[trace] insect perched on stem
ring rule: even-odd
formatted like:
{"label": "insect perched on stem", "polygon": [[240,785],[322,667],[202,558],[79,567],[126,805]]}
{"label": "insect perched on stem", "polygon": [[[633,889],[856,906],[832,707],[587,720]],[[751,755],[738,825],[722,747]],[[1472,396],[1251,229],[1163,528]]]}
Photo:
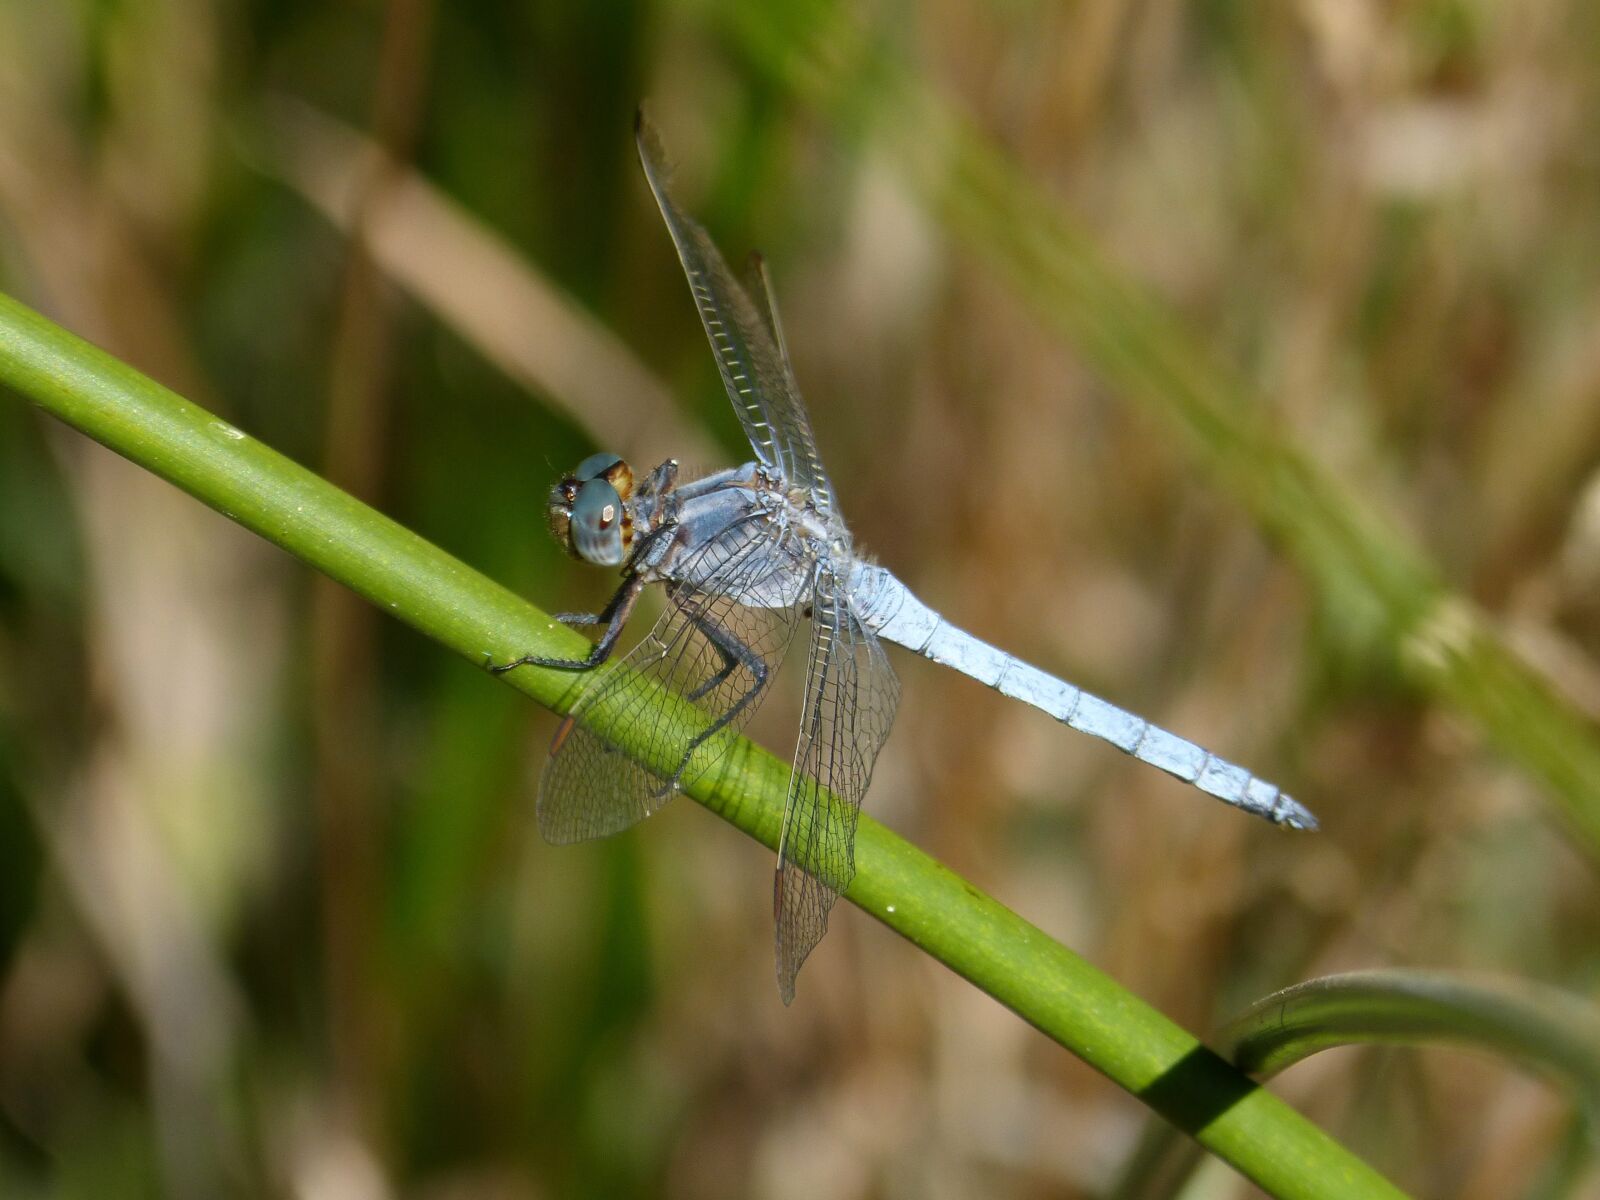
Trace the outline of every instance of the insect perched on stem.
{"label": "insect perched on stem", "polygon": [[[525,665],[586,671],[609,659],[644,587],[661,582],[669,595],[668,610],[626,660],[631,670],[598,675],[558,728],[540,786],[538,822],[548,840],[567,842],[618,832],[658,809],[688,780],[704,776],[763,699],[802,617],[810,620],[811,634],[802,721],[785,808],[774,887],[778,983],[787,1004],[803,961],[825,933],[830,909],[854,876],[853,844],[859,809],[897,707],[900,687],[881,644],[885,639],[964,673],[1243,809],[1292,829],[1315,829],[1314,816],[1280,789],[1169,732],[1007,654],[944,621],[887,570],[858,555],[835,501],[792,370],[764,264],[753,256],[746,288],[730,271],[703,228],[676,208],[656,134],[641,113],[636,135],[643,168],[677,249],[724,383],[756,460],[685,483],[670,459],[637,483],[629,466],[613,453],[590,456],[551,490],[551,530],[576,558],[623,570],[623,584],[600,614],[561,614],[567,623],[603,626],[602,636],[583,660],[528,656],[491,668],[501,672]],[[708,721],[691,735],[663,712],[661,697],[674,694],[702,707]],[[650,766],[618,752],[597,729],[626,727],[641,733]]]}

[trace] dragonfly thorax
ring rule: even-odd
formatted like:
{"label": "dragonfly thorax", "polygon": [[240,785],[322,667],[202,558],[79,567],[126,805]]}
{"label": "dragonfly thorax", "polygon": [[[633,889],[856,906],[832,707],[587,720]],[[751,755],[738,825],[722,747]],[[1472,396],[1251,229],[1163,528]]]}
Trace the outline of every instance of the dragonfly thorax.
{"label": "dragonfly thorax", "polygon": [[632,543],[635,518],[633,503],[633,473],[627,463],[616,454],[598,453],[587,458],[552,488],[547,509],[552,534],[568,553],[581,560],[604,566],[618,566],[624,561]]}

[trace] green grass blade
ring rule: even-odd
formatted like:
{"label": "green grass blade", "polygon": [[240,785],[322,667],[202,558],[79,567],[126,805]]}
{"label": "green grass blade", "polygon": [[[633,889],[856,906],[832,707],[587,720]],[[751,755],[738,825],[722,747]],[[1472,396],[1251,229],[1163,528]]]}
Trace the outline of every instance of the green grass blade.
{"label": "green grass blade", "polygon": [[815,1],[786,6],[719,4],[710,7],[756,67],[849,130],[868,130],[874,147],[888,152],[928,209],[1008,281],[1110,386],[1166,421],[1297,564],[1319,603],[1354,651],[1375,656],[1425,691],[1473,719],[1497,747],[1546,786],[1580,845],[1600,856],[1600,735],[1589,720],[1510,650],[1488,617],[1468,600],[1448,590],[1421,550],[1272,426],[1270,407],[1237,372],[1215,358],[1162,303],[1108,262],[1061,206],[920,80],[846,6]]}
{"label": "green grass blade", "polygon": [[[588,643],[501,586],[245,434],[6,297],[0,295],[0,386],[5,386],[365,596],[371,602],[475,663],[530,652],[570,656]],[[1297,1198],[1395,1197],[1401,1193],[1312,1124],[1078,956],[874,821],[863,817],[857,836],[857,876],[846,898],[969,980],[1131,1092],[1275,1196]],[[770,848],[776,843],[788,777],[788,766],[747,741],[738,740],[713,779],[695,781],[688,794]],[[575,690],[570,674],[524,669],[503,678],[547,706],[564,711]],[[674,715],[690,730],[696,710],[679,702]],[[614,730],[625,751],[641,749],[627,730]]]}
{"label": "green grass blade", "polygon": [[1600,1121],[1600,1015],[1592,1005],[1566,993],[1521,982],[1470,979],[1436,972],[1379,970],[1330,976],[1297,985],[1264,998],[1221,1030],[1217,1038],[1221,1051],[1243,1070],[1268,1077],[1325,1048],[1359,1043],[1446,1044],[1472,1048],[1506,1058],[1571,1087],[1591,1121]]}
{"label": "green grass blade", "polygon": [[[1572,1092],[1593,1138],[1600,1134],[1600,1016],[1592,1004],[1570,994],[1517,981],[1477,979],[1439,972],[1379,970],[1323,977],[1268,995],[1226,1025],[1215,1038],[1219,1051],[1243,1071],[1266,1079],[1324,1049],[1357,1045],[1454,1046],[1508,1059]],[[1154,1200],[1172,1195],[1195,1165],[1193,1149],[1164,1126],[1151,1126],[1116,1193],[1123,1200]]]}

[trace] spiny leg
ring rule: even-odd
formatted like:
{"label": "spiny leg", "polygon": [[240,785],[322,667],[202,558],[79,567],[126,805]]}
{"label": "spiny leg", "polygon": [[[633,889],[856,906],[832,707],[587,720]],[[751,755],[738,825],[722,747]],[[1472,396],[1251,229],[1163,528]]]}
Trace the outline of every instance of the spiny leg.
{"label": "spiny leg", "polygon": [[676,459],[667,459],[651,471],[637,488],[639,496],[661,496],[672,490],[676,485],[679,465]]}
{"label": "spiny leg", "polygon": [[[729,678],[735,668],[740,665],[740,658],[719,641],[707,634],[709,640],[722,656],[724,665],[705,682],[688,694],[686,698],[691,702],[697,703],[705,696],[714,690]],[[702,620],[696,620],[697,626],[703,627]]]}
{"label": "spiny leg", "polygon": [[688,743],[676,768],[656,794],[658,799],[679,787],[683,775],[697,750],[710,738],[727,726],[760,694],[767,680],[769,671],[766,663],[730,630],[703,616],[690,618],[695,626],[724,657],[724,665],[708,683],[695,690],[689,699],[698,699],[729,677],[736,666],[743,666],[751,676],[751,686],[704,730],[696,734]]}
{"label": "spiny leg", "polygon": [[[654,530],[639,542],[629,561],[629,571],[620,587],[600,613],[560,613],[555,615],[557,620],[569,625],[607,624],[608,628],[585,659],[566,659],[526,654],[506,664],[495,664],[489,654],[485,653],[485,666],[491,673],[500,674],[523,665],[572,670],[590,670],[604,663],[612,653],[646,581],[637,573],[638,564],[649,556],[658,543],[674,538],[677,526],[669,524]],[[669,481],[676,472],[676,462],[669,460],[652,474],[652,478],[665,474]],[[671,559],[675,545],[660,557],[663,565]]]}
{"label": "spiny leg", "polygon": [[557,619],[566,624],[592,625],[605,623],[607,628],[585,659],[570,659],[533,655],[526,655],[504,664],[497,664],[486,654],[486,666],[489,671],[498,674],[526,665],[569,670],[589,670],[599,666],[609,658],[645,585],[645,581],[639,575],[629,575],[604,609],[599,614],[557,614]]}

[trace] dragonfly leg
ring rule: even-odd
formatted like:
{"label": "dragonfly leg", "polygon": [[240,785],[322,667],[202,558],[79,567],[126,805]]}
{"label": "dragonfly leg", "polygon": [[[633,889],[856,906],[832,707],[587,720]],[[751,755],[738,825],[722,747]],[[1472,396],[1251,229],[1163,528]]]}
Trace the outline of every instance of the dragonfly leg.
{"label": "dragonfly leg", "polygon": [[557,614],[557,619],[566,624],[606,624],[607,628],[585,659],[570,659],[533,655],[526,655],[504,664],[496,664],[486,654],[486,668],[496,675],[526,665],[569,670],[589,670],[599,666],[609,658],[645,585],[645,580],[636,575],[629,575],[602,612],[595,614]]}
{"label": "dragonfly leg", "polygon": [[702,744],[732,722],[760,694],[768,679],[769,671],[767,664],[730,630],[703,616],[693,617],[693,624],[723,656],[724,663],[717,673],[687,697],[697,701],[729,678],[737,667],[741,666],[750,674],[751,686],[710,725],[689,741],[675,770],[655,795],[659,798],[676,789],[695,754]]}
{"label": "dragonfly leg", "polygon": [[[742,661],[737,654],[731,651],[719,640],[707,633],[708,639],[723,657],[723,666],[705,682],[688,694],[686,698],[691,702],[697,703],[727,680]],[[710,623],[697,620],[695,624],[705,632],[705,626]]]}
{"label": "dragonfly leg", "polygon": [[[495,664],[489,655],[485,654],[485,667],[493,673],[498,674],[526,665],[572,670],[589,670],[599,666],[609,658],[647,581],[637,572],[638,564],[646,559],[662,541],[672,541],[676,533],[676,526],[668,524],[654,530],[639,542],[630,561],[633,568],[601,613],[558,613],[556,619],[567,625],[587,625],[606,624],[607,628],[588,656],[582,659],[568,659],[531,655],[525,655],[505,664]],[[675,474],[676,462],[670,459],[652,473],[652,479],[663,473],[670,466]],[[662,564],[670,560],[671,546],[661,558]]]}
{"label": "dragonfly leg", "polygon": [[652,470],[638,488],[639,494],[645,496],[658,496],[663,495],[675,488],[679,467],[677,460],[668,458]]}
{"label": "dragonfly leg", "polygon": [[[607,610],[600,613],[590,613],[560,612],[553,614],[555,620],[566,625],[579,625],[584,626],[604,623],[610,620]],[[608,610],[610,606],[608,602]]]}

